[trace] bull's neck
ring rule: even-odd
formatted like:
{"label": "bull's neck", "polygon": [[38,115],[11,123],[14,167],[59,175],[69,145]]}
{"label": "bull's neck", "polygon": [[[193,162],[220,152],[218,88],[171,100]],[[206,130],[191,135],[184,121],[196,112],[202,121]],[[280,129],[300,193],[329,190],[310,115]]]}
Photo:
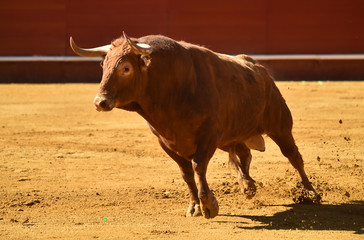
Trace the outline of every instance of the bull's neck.
{"label": "bull's neck", "polygon": [[173,87],[168,88],[168,86],[161,86],[162,89],[159,89],[158,86],[153,86],[157,88],[152,89],[148,89],[143,96],[144,97],[137,102],[140,106],[140,110],[136,112],[141,115],[153,128],[162,134],[164,130],[168,129],[168,126],[178,118],[180,118],[181,111],[180,106],[182,101],[179,96],[179,95]]}
{"label": "bull's neck", "polygon": [[140,115],[151,125],[156,129],[158,129],[158,125],[165,117],[163,116],[168,115],[168,108],[167,108],[160,103],[156,102],[155,101],[155,100],[150,99],[148,100],[139,102],[140,108],[137,112]]}

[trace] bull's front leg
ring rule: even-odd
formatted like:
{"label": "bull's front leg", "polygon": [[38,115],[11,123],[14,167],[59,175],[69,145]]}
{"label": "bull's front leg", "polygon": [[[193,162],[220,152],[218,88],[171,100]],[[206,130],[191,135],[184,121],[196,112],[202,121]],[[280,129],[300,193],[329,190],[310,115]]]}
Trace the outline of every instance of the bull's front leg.
{"label": "bull's front leg", "polygon": [[218,203],[214,195],[211,190],[210,190],[206,180],[206,173],[207,165],[206,167],[204,163],[196,163],[194,160],[193,164],[194,170],[198,177],[199,186],[198,193],[198,197],[200,201],[202,213],[205,218],[213,218],[218,215],[219,209]]}
{"label": "bull's front leg", "polygon": [[198,146],[196,153],[192,162],[193,168],[197,176],[199,185],[198,192],[198,197],[200,201],[202,213],[205,218],[213,218],[218,215],[219,210],[219,206],[217,200],[212,192],[209,188],[206,178],[206,173],[208,164],[210,159],[214,153],[216,149],[215,145],[207,142]]}
{"label": "bull's front leg", "polygon": [[194,172],[192,168],[192,165],[190,161],[187,162],[189,163],[184,166],[186,167],[181,167],[181,164],[180,167],[182,176],[184,180],[187,184],[189,189],[190,201],[189,206],[186,213],[186,217],[193,217],[202,216],[202,215],[199,198],[198,197],[198,192],[195,181],[194,176]]}
{"label": "bull's front leg", "polygon": [[169,149],[163,142],[163,141],[159,139],[159,142],[164,151],[179,165],[181,172],[181,174],[184,180],[187,184],[189,189],[190,201],[189,206],[186,213],[186,217],[193,217],[202,216],[199,199],[198,196],[198,192],[194,176],[194,170],[193,170],[191,161],[185,159]]}

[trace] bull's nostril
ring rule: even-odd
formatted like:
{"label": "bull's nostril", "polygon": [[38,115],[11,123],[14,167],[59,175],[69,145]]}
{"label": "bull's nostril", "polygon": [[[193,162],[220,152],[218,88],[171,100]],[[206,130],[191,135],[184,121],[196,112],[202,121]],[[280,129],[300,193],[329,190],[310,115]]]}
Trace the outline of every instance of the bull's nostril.
{"label": "bull's nostril", "polygon": [[94,103],[96,107],[96,110],[101,111],[109,111],[113,109],[114,105],[113,106],[113,101],[110,101],[110,99],[108,99],[102,96],[96,96],[94,100]]}
{"label": "bull's nostril", "polygon": [[105,100],[101,100],[103,101],[100,101],[98,105],[99,105],[99,107],[103,109],[107,109],[108,107],[107,101]]}

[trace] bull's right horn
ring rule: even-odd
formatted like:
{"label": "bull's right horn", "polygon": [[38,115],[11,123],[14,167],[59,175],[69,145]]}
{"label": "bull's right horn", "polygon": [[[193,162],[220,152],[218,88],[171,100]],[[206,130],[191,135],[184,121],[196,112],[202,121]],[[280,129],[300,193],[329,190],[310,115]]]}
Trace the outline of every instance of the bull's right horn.
{"label": "bull's right horn", "polygon": [[85,57],[95,57],[104,56],[107,54],[111,47],[111,45],[107,45],[94,48],[88,49],[81,48],[76,45],[71,36],[70,38],[70,45],[72,49],[77,55]]}

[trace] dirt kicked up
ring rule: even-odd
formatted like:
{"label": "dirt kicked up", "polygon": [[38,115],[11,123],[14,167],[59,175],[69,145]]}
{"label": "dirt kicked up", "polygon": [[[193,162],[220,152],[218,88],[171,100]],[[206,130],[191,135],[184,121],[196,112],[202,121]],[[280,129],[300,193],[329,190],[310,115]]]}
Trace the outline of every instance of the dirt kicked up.
{"label": "dirt kicked up", "polygon": [[322,205],[295,204],[294,200],[299,201],[300,185],[298,175],[273,142],[266,137],[266,151],[262,153],[254,151],[250,174],[257,182],[257,195],[252,199],[246,199],[240,191],[234,170],[229,168],[227,154],[218,150],[210,162],[207,177],[220,205],[220,214],[210,221],[203,218],[186,218],[184,215],[189,203],[187,186],[182,180],[178,166],[163,152],[144,120],[137,114],[116,109],[109,113],[96,112],[92,103],[98,84],[48,84],[42,85],[22,84],[0,85],[0,239],[255,239],[363,239],[364,232],[364,82],[277,82],[279,87],[291,110],[294,120],[293,133],[305,161],[305,169],[317,191],[322,194]]}

